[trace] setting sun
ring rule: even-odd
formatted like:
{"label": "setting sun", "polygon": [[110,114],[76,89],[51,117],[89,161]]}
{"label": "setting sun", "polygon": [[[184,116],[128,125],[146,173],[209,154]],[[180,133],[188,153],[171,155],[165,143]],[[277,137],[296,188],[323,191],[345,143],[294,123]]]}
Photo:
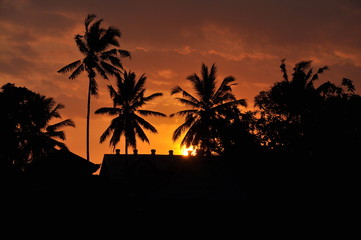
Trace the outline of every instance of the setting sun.
{"label": "setting sun", "polygon": [[193,146],[191,146],[187,148],[184,146],[181,148],[181,154],[184,156],[188,156],[190,151],[190,155],[195,156],[196,154],[196,149],[193,148]]}

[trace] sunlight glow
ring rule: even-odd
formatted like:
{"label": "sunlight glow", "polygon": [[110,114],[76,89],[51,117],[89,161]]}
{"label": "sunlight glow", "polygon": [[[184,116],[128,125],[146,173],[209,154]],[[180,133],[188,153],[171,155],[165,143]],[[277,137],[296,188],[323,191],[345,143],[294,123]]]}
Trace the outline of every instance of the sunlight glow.
{"label": "sunlight glow", "polygon": [[195,156],[196,154],[196,149],[193,148],[193,146],[191,146],[187,148],[184,146],[182,146],[181,151],[181,152],[183,156],[187,156],[189,155],[189,151],[191,156]]}

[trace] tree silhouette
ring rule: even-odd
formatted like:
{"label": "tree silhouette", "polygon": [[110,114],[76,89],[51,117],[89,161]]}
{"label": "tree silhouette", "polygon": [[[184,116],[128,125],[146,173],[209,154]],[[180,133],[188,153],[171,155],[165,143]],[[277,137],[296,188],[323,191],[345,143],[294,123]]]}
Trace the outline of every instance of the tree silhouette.
{"label": "tree silhouette", "polygon": [[137,144],[136,137],[138,137],[144,142],[150,143],[142,128],[150,131],[153,133],[157,133],[157,129],[140,116],[156,116],[165,117],[166,115],[159,112],[141,109],[143,106],[157,97],[162,96],[162,93],[154,93],[148,96],[145,96],[145,87],[146,77],[144,74],[140,76],[138,80],[136,80],[136,73],[124,71],[117,79],[117,89],[115,89],[110,85],[108,86],[111,97],[113,101],[113,107],[102,107],[95,111],[95,114],[106,114],[112,116],[116,116],[111,122],[109,126],[100,137],[100,143],[104,142],[112,133],[110,141],[110,146],[113,146],[113,151],[123,134],[125,138],[125,153],[128,154],[128,147],[130,146],[136,148]]}
{"label": "tree silhouette", "polygon": [[4,121],[1,127],[1,152],[0,150],[1,159],[6,161],[8,165],[12,165],[18,170],[24,171],[27,166],[43,159],[57,149],[67,150],[66,145],[59,140],[65,140],[65,134],[62,128],[68,126],[75,126],[73,121],[69,119],[64,120],[57,123],[52,123],[55,118],[61,118],[59,110],[65,107],[55,102],[53,98],[49,98],[29,90],[23,87],[17,87],[13,84],[8,83],[3,86],[0,93],[1,111],[1,117]]}
{"label": "tree silhouette", "polygon": [[214,63],[209,70],[205,64],[202,64],[200,77],[195,73],[186,78],[192,83],[196,96],[191,95],[190,93],[179,86],[174,87],[171,91],[171,95],[179,93],[183,96],[175,99],[191,109],[177,112],[170,115],[172,117],[177,115],[185,117],[185,122],[176,129],[173,133],[173,140],[175,141],[180,138],[183,133],[186,132],[184,137],[181,142],[181,146],[184,145],[188,147],[193,146],[197,148],[197,154],[204,155],[210,155],[218,152],[222,146],[220,135],[221,126],[227,121],[239,117],[239,111],[238,106],[246,106],[246,101],[242,99],[237,100],[233,94],[231,86],[235,84],[235,79],[232,75],[224,78],[217,90],[216,87],[216,67]]}
{"label": "tree silhouette", "polygon": [[[262,142],[272,148],[285,147],[294,149],[297,148],[302,148],[304,131],[303,127],[307,121],[314,116],[313,114],[319,109],[322,99],[321,92],[326,90],[330,85],[329,81],[315,88],[314,81],[318,80],[320,74],[329,68],[326,66],[322,67],[314,74],[311,65],[312,61],[302,61],[296,64],[293,71],[291,80],[288,75],[285,63],[285,59],[283,59],[280,66],[283,76],[283,80],[274,84],[269,91],[263,91],[255,97],[255,106],[260,108],[261,118],[258,125],[259,135]],[[266,134],[260,134],[262,131],[269,132]]]}
{"label": "tree silhouette", "polygon": [[[257,134],[261,143],[269,149],[274,150],[286,151],[291,153],[295,153],[300,156],[311,157],[317,153],[321,153],[325,154],[325,148],[329,152],[342,146],[346,147],[344,143],[350,146],[353,145],[347,139],[354,138],[359,140],[360,136],[359,131],[360,124],[353,124],[360,119],[360,114],[356,107],[359,103],[359,96],[354,93],[355,89],[351,80],[347,79],[342,80],[341,86],[337,86],[329,81],[319,84],[317,88],[314,83],[325,70],[329,70],[327,66],[321,67],[314,75],[311,65],[312,61],[302,61],[296,64],[290,80],[286,70],[285,60],[282,60],[280,67],[283,74],[283,80],[274,84],[268,91],[263,91],[255,97],[255,104],[259,109],[260,118],[257,123]],[[354,106],[353,111],[349,106]]]}
{"label": "tree silhouette", "polygon": [[84,56],[84,58],[73,62],[58,70],[59,73],[65,73],[72,72],[68,79],[74,79],[80,74],[85,71],[87,73],[89,81],[87,102],[86,147],[87,160],[90,161],[89,150],[89,131],[90,109],[90,99],[91,95],[98,96],[98,90],[97,83],[95,79],[97,73],[105,79],[108,79],[108,75],[114,76],[119,74],[120,70],[117,68],[123,69],[121,61],[121,57],[130,57],[130,53],[128,51],[110,47],[117,47],[120,45],[118,39],[121,35],[121,32],[116,28],[111,26],[105,29],[100,26],[104,19],[96,20],[96,15],[92,14],[88,14],[84,21],[85,29],[84,35],[77,34],[74,39],[79,50]]}

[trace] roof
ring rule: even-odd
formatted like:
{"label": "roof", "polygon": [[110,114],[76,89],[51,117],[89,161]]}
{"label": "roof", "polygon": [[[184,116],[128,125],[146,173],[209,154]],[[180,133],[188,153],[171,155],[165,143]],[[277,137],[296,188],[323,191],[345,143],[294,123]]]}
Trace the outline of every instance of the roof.
{"label": "roof", "polygon": [[194,156],[172,155],[141,154],[137,155],[113,154],[105,154],[101,166],[99,175],[116,184],[110,190],[114,192],[129,191],[129,193],[149,199],[205,199],[240,199],[241,195],[238,184],[220,157],[200,157]]}
{"label": "roof", "polygon": [[163,155],[141,154],[132,155],[120,154],[104,154],[103,160],[101,166],[99,175],[107,177],[114,179],[121,179],[128,175],[129,175],[129,171],[140,168],[147,169],[150,171],[160,171],[165,170],[176,161],[184,161],[190,158],[194,158],[193,156],[173,155]]}
{"label": "roof", "polygon": [[82,157],[70,151],[66,150],[55,150],[54,153],[48,156],[48,160],[43,162],[43,166],[44,170],[48,171],[53,174],[58,173],[64,174],[68,176],[76,176],[91,175],[97,171],[100,167],[100,164],[96,164],[90,161],[88,161]]}

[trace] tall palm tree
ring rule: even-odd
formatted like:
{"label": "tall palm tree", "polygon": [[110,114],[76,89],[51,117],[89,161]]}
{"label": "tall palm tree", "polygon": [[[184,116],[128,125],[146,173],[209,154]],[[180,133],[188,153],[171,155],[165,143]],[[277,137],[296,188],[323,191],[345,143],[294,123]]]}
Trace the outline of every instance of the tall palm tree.
{"label": "tall palm tree", "polygon": [[219,143],[220,139],[220,125],[223,119],[228,118],[235,113],[239,116],[238,106],[247,106],[245,99],[239,99],[237,100],[232,92],[231,86],[236,84],[234,76],[227,76],[221,83],[217,90],[216,85],[216,67],[214,63],[209,70],[205,64],[202,64],[201,71],[201,77],[194,73],[186,78],[192,83],[196,96],[194,96],[179,86],[174,87],[171,91],[171,95],[181,93],[182,97],[176,99],[186,106],[192,108],[188,110],[184,110],[171,114],[170,117],[173,117],[177,115],[185,117],[185,122],[176,129],[173,134],[173,142],[180,138],[183,133],[186,132],[184,137],[181,142],[181,146],[185,145],[186,147],[195,146],[199,152],[204,152],[204,154],[209,155],[213,152]]}
{"label": "tall palm tree", "polygon": [[88,87],[87,106],[86,143],[87,160],[90,161],[89,150],[89,131],[90,109],[90,99],[91,95],[98,96],[98,90],[97,83],[95,79],[97,72],[103,79],[108,79],[108,75],[114,76],[120,73],[119,68],[123,69],[120,57],[130,57],[130,53],[128,51],[111,47],[117,47],[120,45],[118,39],[121,35],[120,30],[111,26],[105,29],[100,26],[103,20],[104,19],[96,20],[95,22],[96,15],[92,14],[88,14],[84,21],[85,29],[84,35],[77,34],[74,39],[79,50],[84,56],[84,58],[75,61],[58,70],[59,73],[65,73],[72,72],[68,79],[75,79],[80,74],[85,71],[87,73],[89,81]]}
{"label": "tall palm tree", "polygon": [[146,104],[157,97],[162,96],[162,93],[154,93],[148,96],[144,96],[145,92],[144,86],[146,81],[146,77],[144,74],[140,76],[138,80],[136,80],[136,73],[124,71],[117,79],[117,89],[115,89],[110,85],[108,86],[111,97],[113,101],[113,107],[102,107],[95,111],[95,114],[105,114],[116,117],[111,122],[109,126],[100,137],[100,143],[102,143],[112,134],[110,141],[110,146],[112,146],[114,150],[122,135],[125,137],[125,153],[128,154],[128,147],[130,146],[136,149],[137,142],[135,137],[139,137],[143,142],[149,143],[149,140],[144,132],[142,128],[150,131],[153,133],[157,133],[156,128],[140,116],[156,116],[165,117],[166,115],[162,113],[154,111],[140,109]]}

